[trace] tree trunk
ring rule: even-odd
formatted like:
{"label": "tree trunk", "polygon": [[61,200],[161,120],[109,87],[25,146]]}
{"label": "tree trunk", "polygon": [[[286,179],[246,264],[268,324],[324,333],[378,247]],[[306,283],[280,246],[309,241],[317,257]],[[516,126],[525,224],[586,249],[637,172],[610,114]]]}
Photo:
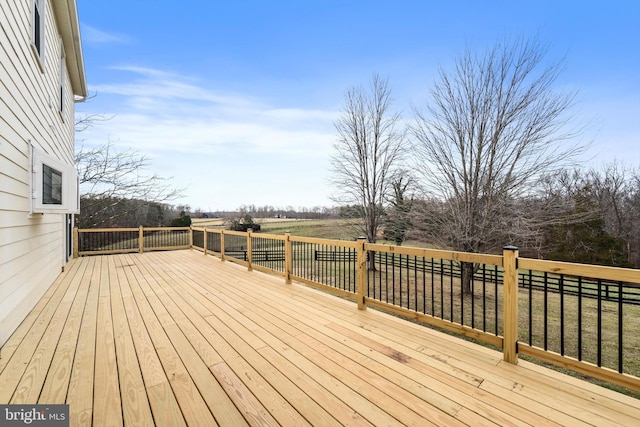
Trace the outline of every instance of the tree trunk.
{"label": "tree trunk", "polygon": [[374,251],[369,251],[367,252],[368,270],[371,271],[376,271],[375,258],[376,252]]}
{"label": "tree trunk", "polygon": [[473,278],[475,271],[475,267],[474,263],[468,262],[462,262],[460,267],[461,271],[461,283],[462,291],[464,295],[470,295],[472,292],[472,286]]}

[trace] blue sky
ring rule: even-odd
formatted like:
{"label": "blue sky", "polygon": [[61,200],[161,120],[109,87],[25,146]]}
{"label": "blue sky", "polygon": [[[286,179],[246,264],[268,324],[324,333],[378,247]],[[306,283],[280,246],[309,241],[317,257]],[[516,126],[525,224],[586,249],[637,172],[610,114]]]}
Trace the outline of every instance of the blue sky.
{"label": "blue sky", "polygon": [[332,125],[340,111],[345,91],[355,85],[366,83],[373,72],[388,77],[397,109],[410,121],[412,105],[424,105],[439,66],[447,68],[464,48],[484,50],[503,37],[536,37],[550,47],[548,58],[553,61],[566,56],[566,68],[558,80],[558,89],[577,90],[576,118],[589,124],[577,142],[591,144],[584,160],[597,166],[615,159],[640,168],[640,1],[565,1],[325,0],[144,1],[140,0],[78,0],[86,73],[90,91],[98,96],[76,107],[79,114],[102,114],[113,118],[78,136],[77,144],[98,145],[110,140],[121,149],[131,148],[152,158],[152,172],[173,179],[173,186],[185,188],[185,197],[175,201],[208,211],[233,209],[243,204],[303,207],[331,205],[329,158],[337,135]]}

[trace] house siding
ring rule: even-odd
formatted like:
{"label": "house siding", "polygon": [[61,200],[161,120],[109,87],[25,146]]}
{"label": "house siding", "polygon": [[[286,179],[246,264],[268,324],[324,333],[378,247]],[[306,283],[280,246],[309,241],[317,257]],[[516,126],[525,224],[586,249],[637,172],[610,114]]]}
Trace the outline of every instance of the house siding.
{"label": "house siding", "polygon": [[0,2],[0,346],[4,343],[58,276],[65,263],[65,249],[64,214],[30,214],[30,144],[67,164],[74,164],[74,113],[73,92],[68,73],[64,76],[65,104],[62,115],[59,108],[60,58],[61,41],[51,0],[45,2],[44,60],[41,68],[31,45],[32,0],[23,0],[18,2]]}

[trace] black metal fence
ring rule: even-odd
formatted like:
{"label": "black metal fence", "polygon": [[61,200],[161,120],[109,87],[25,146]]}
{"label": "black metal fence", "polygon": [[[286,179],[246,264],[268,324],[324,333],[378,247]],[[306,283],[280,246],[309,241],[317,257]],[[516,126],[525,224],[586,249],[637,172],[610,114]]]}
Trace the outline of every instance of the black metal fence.
{"label": "black metal fence", "polygon": [[283,273],[285,272],[285,244],[284,240],[269,238],[265,238],[252,235],[251,240],[251,257],[252,264],[275,271]]}
{"label": "black metal fence", "polygon": [[192,245],[196,247],[204,249],[204,237],[205,233],[204,230],[192,230]]}
{"label": "black metal fence", "polygon": [[247,261],[247,247],[248,249],[247,237],[243,235],[231,234],[224,234],[224,251],[225,257],[229,258],[235,258],[243,261]]}
{"label": "black metal fence", "polygon": [[371,298],[407,309],[497,335],[501,335],[501,294],[498,290],[498,265],[474,265],[476,271],[465,285],[461,280],[461,264],[455,261],[430,257],[406,255],[386,252],[378,252],[372,257],[375,262],[369,264],[367,295]]}
{"label": "black metal fence", "polygon": [[207,250],[219,253],[221,252],[221,235],[216,233],[207,233]]}
{"label": "black metal fence", "polygon": [[355,247],[350,247],[333,244],[323,244],[306,241],[293,241],[292,250],[293,275],[309,281],[323,284],[327,286],[352,293],[356,293],[356,267],[357,255]]}
{"label": "black metal fence", "polygon": [[521,292],[520,307],[521,314],[520,325],[520,339],[529,345],[594,364],[599,367],[607,367],[620,373],[627,372],[640,376],[640,362],[638,358],[640,326],[638,319],[640,315],[640,284],[610,281],[528,270],[520,275],[521,287],[524,281],[525,292]]}
{"label": "black metal fence", "polygon": [[616,282],[604,280],[596,280],[582,277],[536,272],[530,270],[520,273],[519,285],[521,288],[538,290],[539,291],[561,293],[565,295],[572,295],[587,298],[598,299],[611,302],[617,302],[621,299],[624,304],[640,305],[640,290],[636,287],[631,286],[621,282]]}
{"label": "black metal fence", "polygon": [[82,230],[78,236],[78,252],[104,252],[129,251],[133,252],[139,250],[139,229],[126,229],[110,230],[106,229],[92,230]]}

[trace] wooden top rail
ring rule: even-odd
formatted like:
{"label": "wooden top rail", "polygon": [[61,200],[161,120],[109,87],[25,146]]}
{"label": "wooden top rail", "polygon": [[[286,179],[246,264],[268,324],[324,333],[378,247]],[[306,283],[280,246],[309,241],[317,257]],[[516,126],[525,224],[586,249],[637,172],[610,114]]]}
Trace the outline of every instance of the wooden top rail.
{"label": "wooden top rail", "polygon": [[89,233],[110,232],[138,232],[140,228],[97,228],[93,229],[78,229],[78,232],[83,233]]}
{"label": "wooden top rail", "polygon": [[144,232],[145,231],[189,231],[191,227],[143,227]]}
{"label": "wooden top rail", "polygon": [[582,264],[524,258],[518,258],[518,268],[521,269],[552,273],[586,277],[590,278],[624,282],[633,285],[640,287],[640,270],[636,269],[627,269],[623,268]]}
{"label": "wooden top rail", "polygon": [[458,261],[503,266],[503,257],[498,255],[493,255],[470,253],[452,251],[429,249],[409,247],[365,243],[365,249],[370,251],[394,253],[398,254],[430,258],[451,260]]}
{"label": "wooden top rail", "polygon": [[329,239],[318,238],[295,236],[291,236],[290,239],[292,242],[296,242],[318,244],[331,245],[335,246],[339,246],[347,248],[354,248],[354,249],[358,247],[358,242],[354,241],[337,240]]}
{"label": "wooden top rail", "polygon": [[207,233],[215,233],[227,235],[232,235],[246,237],[248,233],[248,232],[237,231],[229,230],[221,230],[207,229]]}
{"label": "wooden top rail", "polygon": [[[272,240],[285,241],[286,237],[283,235],[268,234],[262,233],[258,234],[254,233],[251,233],[251,237],[256,238],[270,239]],[[224,234],[227,234],[226,230]]]}
{"label": "wooden top rail", "polygon": [[[81,233],[87,233],[110,232],[136,232],[140,230],[138,226],[137,228],[106,228],[84,229],[77,229]],[[189,231],[191,227],[143,227],[143,231]]]}
{"label": "wooden top rail", "polygon": [[[228,230],[218,229],[214,229],[203,227],[191,227],[192,230],[197,231],[218,234],[233,235],[246,237],[248,234],[248,232]],[[283,235],[279,235],[262,233],[259,234],[251,232],[251,237],[284,241],[287,238]]]}

